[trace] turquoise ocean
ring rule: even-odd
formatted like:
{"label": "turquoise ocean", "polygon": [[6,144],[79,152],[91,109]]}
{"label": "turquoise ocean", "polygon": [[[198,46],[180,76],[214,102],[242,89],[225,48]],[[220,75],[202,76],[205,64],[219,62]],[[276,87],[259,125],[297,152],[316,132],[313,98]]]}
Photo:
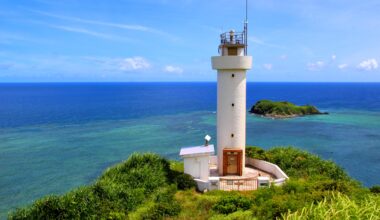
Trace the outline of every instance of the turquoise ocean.
{"label": "turquoise ocean", "polygon": [[[0,84],[0,218],[5,218],[8,212],[18,207],[30,204],[36,199],[49,194],[62,194],[76,187],[93,182],[105,168],[126,159],[132,152],[155,152],[171,159],[179,159],[178,155],[180,147],[199,145],[203,143],[203,136],[210,134],[215,145],[216,125],[216,83],[40,83],[35,84]],[[366,186],[380,184],[380,84],[376,83],[247,83],[247,110],[259,99],[286,100],[300,105],[311,104],[330,114],[289,119],[274,120],[247,114],[247,145],[260,146],[267,149],[274,146],[294,146],[317,154],[325,159],[331,159],[340,165],[353,177]]]}

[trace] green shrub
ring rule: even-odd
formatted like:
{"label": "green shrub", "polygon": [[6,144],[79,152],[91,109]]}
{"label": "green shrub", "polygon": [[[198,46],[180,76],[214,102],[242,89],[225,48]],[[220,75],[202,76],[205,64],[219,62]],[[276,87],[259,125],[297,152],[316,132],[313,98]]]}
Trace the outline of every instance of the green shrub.
{"label": "green shrub", "polygon": [[81,187],[63,196],[48,196],[44,198],[38,200],[33,204],[27,208],[19,209],[9,215],[9,219],[82,219],[89,216],[89,214],[94,215],[100,214],[103,210],[99,208],[99,202],[97,202],[97,199],[88,187]]}
{"label": "green shrub", "polygon": [[261,189],[254,193],[253,198],[253,204],[251,210],[255,216],[259,217],[259,219],[275,219],[281,216],[282,213],[286,213],[289,209],[294,211],[304,207],[306,203],[307,204],[313,202],[313,198],[311,194],[305,193],[287,193],[280,188],[275,190],[265,189]]}
{"label": "green shrub", "polygon": [[246,210],[250,209],[252,203],[248,198],[240,196],[226,196],[228,197],[224,197],[215,204],[212,208],[215,211],[222,214],[229,214],[235,212],[239,210]]}
{"label": "green shrub", "polygon": [[306,191],[307,189],[306,184],[300,183],[302,182],[292,180],[288,180],[282,187],[282,189],[285,193],[289,194],[302,193]]}
{"label": "green shrub", "polygon": [[171,169],[169,176],[169,180],[177,185],[177,188],[180,190],[184,190],[188,189],[195,188],[197,185],[192,176],[188,174],[183,173],[184,166],[183,168],[183,166],[184,164],[180,162],[171,161],[170,165]]}
{"label": "green shrub", "polygon": [[169,182],[171,173],[169,161],[155,154],[148,153],[144,154],[132,154],[126,162],[119,164],[114,167],[107,169],[105,173],[101,176],[99,180],[100,182],[107,181],[120,185],[127,188],[144,188],[149,193],[153,191],[157,188],[164,185]]}
{"label": "green shrub", "polygon": [[319,156],[291,147],[276,147],[263,152],[263,150],[258,147],[246,147],[247,156],[252,157],[258,159],[263,159],[275,164],[279,166],[288,176],[295,178],[305,178],[314,177],[318,176],[335,180],[351,180],[344,170],[333,162],[326,160],[322,160]]}
{"label": "green shrub", "polygon": [[162,219],[166,217],[177,216],[181,210],[179,203],[173,198],[176,192],[176,186],[173,185],[168,187],[162,188],[155,193],[154,197],[151,201],[140,208],[134,213],[131,213],[129,216],[130,219]]}
{"label": "green shrub", "polygon": [[174,198],[174,196],[176,192],[176,187],[172,186],[163,189],[157,193],[155,200],[155,205],[151,211],[151,215],[149,219],[158,219],[164,217],[175,216],[179,213],[181,209],[180,205]]}
{"label": "green shrub", "polygon": [[62,204],[58,196],[48,196],[44,198],[37,200],[31,207],[27,208],[18,209],[14,212],[9,215],[9,219],[43,219],[41,218],[50,219],[64,219],[65,214],[66,216],[65,210],[62,206]]}
{"label": "green shrub", "polygon": [[257,218],[254,218],[252,212],[248,210],[246,211],[237,211],[227,215],[217,214],[219,215],[214,215],[214,216],[209,219],[211,220],[253,220]]}
{"label": "green shrub", "polygon": [[170,160],[170,167],[172,171],[177,171],[175,172],[183,173],[184,171],[184,163],[179,161],[176,161],[172,160],[171,162]]}
{"label": "green shrub", "polygon": [[262,149],[262,148],[255,146],[251,146],[253,147],[246,147],[246,156],[252,158],[262,160],[267,160],[267,159],[266,155],[265,150]]}
{"label": "green shrub", "polygon": [[380,186],[378,185],[374,185],[376,186],[372,186],[370,189],[371,192],[374,193],[379,194],[380,192]]}
{"label": "green shrub", "polygon": [[197,185],[192,176],[188,174],[181,173],[175,177],[175,180],[174,180],[177,185],[177,188],[181,190],[189,189],[194,188],[197,186]]}

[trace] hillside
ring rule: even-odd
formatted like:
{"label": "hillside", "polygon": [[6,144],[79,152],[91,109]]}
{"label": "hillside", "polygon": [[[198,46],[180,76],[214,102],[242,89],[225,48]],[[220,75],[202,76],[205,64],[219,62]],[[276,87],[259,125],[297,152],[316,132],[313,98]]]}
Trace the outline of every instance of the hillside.
{"label": "hillside", "polygon": [[[282,187],[273,186],[249,192],[235,192],[213,191],[205,193],[196,192],[194,182],[189,176],[182,173],[183,167],[182,163],[167,160],[155,154],[134,154],[127,160],[108,169],[91,185],[79,188],[60,196],[52,195],[38,200],[33,204],[15,211],[9,214],[9,219],[155,219],[276,219],[301,219],[305,216],[317,219],[330,215],[330,219],[338,219],[346,214],[351,216],[366,219],[371,215],[373,220],[380,216],[380,199],[378,187],[373,187],[372,192],[347,175],[344,170],[331,161],[323,160],[317,156],[291,147],[277,147],[266,151],[257,147],[247,147],[247,156],[266,160],[277,164],[290,176],[290,180]],[[344,209],[335,217],[329,214],[342,207],[356,207],[356,212],[351,209]],[[357,209],[371,210],[371,213],[364,213]]]}

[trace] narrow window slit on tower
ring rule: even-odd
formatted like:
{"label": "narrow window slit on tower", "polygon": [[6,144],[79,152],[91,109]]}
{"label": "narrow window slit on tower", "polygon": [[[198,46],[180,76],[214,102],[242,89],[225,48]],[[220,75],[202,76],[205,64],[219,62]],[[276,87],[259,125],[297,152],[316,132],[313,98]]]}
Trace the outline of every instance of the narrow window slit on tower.
{"label": "narrow window slit on tower", "polygon": [[234,136],[233,132],[231,135],[231,138],[235,137]]}
{"label": "narrow window slit on tower", "polygon": [[234,103],[232,103],[232,107],[234,107]]}
{"label": "narrow window slit on tower", "polygon": [[236,74],[232,74],[232,77],[236,76],[234,75]]}

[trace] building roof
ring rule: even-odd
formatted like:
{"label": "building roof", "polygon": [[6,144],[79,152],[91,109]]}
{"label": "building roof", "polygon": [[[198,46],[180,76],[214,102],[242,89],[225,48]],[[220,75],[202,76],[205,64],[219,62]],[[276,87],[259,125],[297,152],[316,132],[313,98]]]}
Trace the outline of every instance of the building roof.
{"label": "building roof", "polygon": [[214,154],[214,145],[211,145],[205,146],[201,146],[187,147],[181,148],[180,152],[180,156],[183,157],[192,157],[199,156],[210,155]]}

